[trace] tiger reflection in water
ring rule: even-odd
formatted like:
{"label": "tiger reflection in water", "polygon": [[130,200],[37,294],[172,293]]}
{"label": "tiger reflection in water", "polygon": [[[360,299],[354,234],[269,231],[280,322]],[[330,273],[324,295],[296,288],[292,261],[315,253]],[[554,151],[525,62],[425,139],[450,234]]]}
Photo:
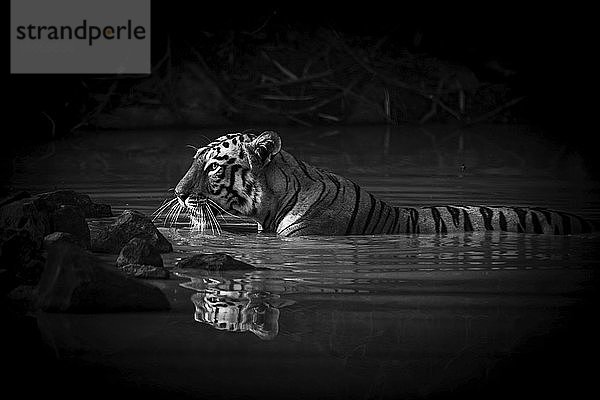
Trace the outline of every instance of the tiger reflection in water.
{"label": "tiger reflection in water", "polygon": [[250,331],[263,340],[273,340],[279,332],[279,308],[292,304],[293,302],[281,299],[276,295],[259,291],[246,291],[243,284],[230,284],[230,291],[217,288],[208,288],[193,295],[191,299],[195,306],[195,320],[212,326],[217,329],[233,332],[245,332]]}

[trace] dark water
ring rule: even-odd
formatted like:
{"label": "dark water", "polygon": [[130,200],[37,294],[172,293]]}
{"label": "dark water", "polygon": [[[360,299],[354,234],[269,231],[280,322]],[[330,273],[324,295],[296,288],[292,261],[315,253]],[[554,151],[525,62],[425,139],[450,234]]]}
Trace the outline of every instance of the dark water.
{"label": "dark water", "polygon": [[[495,397],[556,394],[575,395],[591,387],[598,368],[585,362],[598,356],[595,301],[600,251],[598,234],[563,237],[502,233],[479,233],[443,236],[384,236],[281,238],[258,233],[249,221],[224,218],[222,235],[190,233],[183,219],[173,226],[160,229],[174,243],[175,252],[163,256],[166,266],[191,253],[223,251],[268,270],[245,273],[214,274],[192,271],[158,283],[168,294],[174,309],[167,313],[87,315],[40,314],[38,321],[42,336],[59,359],[88,374],[91,382],[145,393],[214,398],[427,398],[475,396]],[[536,205],[569,211],[600,220],[599,188],[579,156],[525,127],[481,127],[468,131],[435,125],[430,127],[280,130],[284,148],[308,162],[344,174],[390,203],[401,205],[450,204]],[[90,133],[37,150],[15,163],[14,185],[36,191],[70,188],[88,193],[97,201],[110,203],[116,212],[130,207],[149,214],[159,206],[187,168],[195,151],[185,145],[201,145],[227,131],[209,129],[196,132],[124,132]]]}

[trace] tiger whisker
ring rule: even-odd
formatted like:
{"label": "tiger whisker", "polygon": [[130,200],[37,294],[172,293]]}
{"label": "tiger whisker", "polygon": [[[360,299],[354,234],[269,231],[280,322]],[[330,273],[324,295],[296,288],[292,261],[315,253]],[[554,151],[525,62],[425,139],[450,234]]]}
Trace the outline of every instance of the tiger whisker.
{"label": "tiger whisker", "polygon": [[179,205],[176,211],[173,216],[172,223],[171,227],[172,226],[174,225],[176,228],[179,218],[179,217],[183,208],[183,206]]}
{"label": "tiger whisker", "polygon": [[222,231],[218,222],[213,212],[210,208],[211,207],[207,207],[207,211],[212,221],[211,224],[211,231],[214,235],[213,225],[215,227],[217,234],[219,234],[220,235]]}
{"label": "tiger whisker", "polygon": [[205,212],[208,217],[209,224],[211,229],[211,233],[214,234],[216,229],[217,233],[219,231],[218,222],[214,216],[214,214],[210,207],[205,203],[204,202],[203,207],[205,210]]}
{"label": "tiger whisker", "polygon": [[152,213],[153,219],[154,220],[160,218],[173,204],[177,199],[176,198],[169,200],[165,200],[161,206],[155,211]]}
{"label": "tiger whisker", "polygon": [[207,226],[211,228],[212,230],[212,220],[211,220],[207,209],[206,209],[204,204],[203,203],[200,207],[202,217],[203,215],[204,223],[204,229],[202,232],[203,234],[206,230],[206,228]]}
{"label": "tiger whisker", "polygon": [[167,226],[171,216],[174,210],[177,205],[176,204],[172,204],[168,209],[165,214],[164,220],[163,221],[163,225],[166,226]]}
{"label": "tiger whisker", "polygon": [[[216,208],[215,209],[218,214],[218,218],[219,216],[223,222],[223,223],[227,223],[227,221],[224,216],[222,211]],[[236,217],[235,215],[234,217]]]}
{"label": "tiger whisker", "polygon": [[177,202],[171,208],[167,214],[165,221],[165,225],[168,224],[169,224],[169,228],[173,226],[173,219],[177,212],[182,206]]}
{"label": "tiger whisker", "polygon": [[176,197],[169,199],[165,199],[161,205],[152,214],[152,221],[163,219],[163,225],[172,228],[177,228],[182,213],[186,214],[190,218],[189,225],[190,230],[199,232],[204,235],[209,227],[212,235],[218,235],[222,233],[221,224],[218,219],[219,216],[223,222],[227,222],[223,213],[238,219],[241,218],[232,214],[224,209],[211,199],[205,198],[200,199],[190,198],[183,206]]}
{"label": "tiger whisker", "polygon": [[205,214],[207,218],[206,219],[208,223],[208,225],[212,234],[214,235],[215,231],[214,226],[214,222],[212,217],[212,213],[209,207],[206,207],[206,205],[201,206],[204,210],[204,214]]}
{"label": "tiger whisker", "polygon": [[203,235],[205,228],[206,222],[204,214],[201,208],[197,204],[196,206],[188,210],[190,212],[191,222],[191,228],[202,233]]}
{"label": "tiger whisker", "polygon": [[207,201],[212,205],[219,211],[224,213],[235,218],[240,219],[241,219],[240,217],[230,213],[230,212],[227,211],[215,202],[212,200],[207,198]]}
{"label": "tiger whisker", "polygon": [[184,208],[184,207],[180,205],[177,212],[175,217],[174,220],[175,226],[177,226],[177,223],[179,219],[180,215]]}
{"label": "tiger whisker", "polygon": [[206,226],[206,218],[202,207],[199,208],[200,212],[200,233],[203,234],[204,234]]}
{"label": "tiger whisker", "polygon": [[150,215],[153,216],[153,221],[159,218],[163,212],[177,200],[178,199],[174,198],[170,200],[165,200],[161,206],[155,211]]}

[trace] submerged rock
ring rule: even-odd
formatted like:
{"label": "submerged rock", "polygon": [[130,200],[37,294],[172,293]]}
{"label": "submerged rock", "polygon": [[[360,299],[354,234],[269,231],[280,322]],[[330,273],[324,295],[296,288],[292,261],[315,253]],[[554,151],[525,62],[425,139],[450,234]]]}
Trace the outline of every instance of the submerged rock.
{"label": "submerged rock", "polygon": [[79,193],[72,190],[60,190],[41,194],[34,199],[36,205],[40,210],[44,210],[50,212],[54,211],[62,205],[67,205],[79,207],[84,214],[85,218],[100,218],[113,216],[110,205],[93,203],[89,195]]}
{"label": "submerged rock", "polygon": [[267,268],[260,268],[236,259],[224,253],[216,253],[214,254],[198,254],[190,257],[184,258],[175,264],[176,267],[184,269],[188,268],[195,269],[203,269],[208,271],[253,270],[264,270]]}
{"label": "submerged rock", "polygon": [[91,249],[94,251],[114,254],[118,254],[125,245],[133,238],[141,238],[149,240],[158,250],[161,253],[173,252],[172,244],[159,232],[150,219],[140,212],[131,210],[125,210],[117,219],[113,224],[92,231],[91,238]]}
{"label": "submerged rock", "polygon": [[37,288],[37,306],[41,309],[48,312],[69,312],[84,313],[130,311],[151,311],[166,310],[170,308],[170,304],[162,291],[156,287],[126,276],[111,266],[103,264],[97,257],[85,250],[71,243],[64,241],[58,241],[49,245],[47,263]]}
{"label": "submerged rock", "polygon": [[54,243],[61,242],[66,242],[74,244],[83,247],[81,243],[78,238],[69,233],[65,232],[54,232],[44,237],[43,246],[46,250],[50,248]]}
{"label": "submerged rock", "polygon": [[90,247],[90,231],[83,212],[79,207],[70,205],[61,205],[51,213],[51,228],[52,232],[63,232],[71,234],[79,243],[83,247],[87,249]]}
{"label": "submerged rock", "polygon": [[130,240],[122,249],[116,261],[116,265],[120,268],[128,264],[136,264],[163,268],[163,261],[159,251],[150,239],[137,237]]}
{"label": "submerged rock", "polygon": [[135,278],[142,279],[170,279],[170,273],[166,268],[149,265],[132,264],[128,264],[121,267],[120,266],[120,270],[128,276]]}
{"label": "submerged rock", "polygon": [[170,275],[169,271],[164,268],[162,258],[160,253],[151,240],[144,238],[136,238],[130,240],[122,249],[116,261],[117,267],[128,276],[144,279],[168,279]]}

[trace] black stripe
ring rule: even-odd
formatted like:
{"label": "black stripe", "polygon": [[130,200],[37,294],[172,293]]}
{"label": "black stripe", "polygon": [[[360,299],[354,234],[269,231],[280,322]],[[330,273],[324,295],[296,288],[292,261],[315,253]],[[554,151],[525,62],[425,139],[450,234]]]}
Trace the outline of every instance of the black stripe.
{"label": "black stripe", "polygon": [[376,222],[373,226],[371,230],[371,234],[377,233],[375,231],[375,230],[379,223],[383,214],[384,202],[382,201],[380,201],[380,208],[379,215]]}
{"label": "black stripe", "polygon": [[500,230],[505,231],[507,231],[507,221],[503,211],[499,211],[499,222]]}
{"label": "black stripe", "polygon": [[432,216],[434,220],[435,225],[435,229],[436,233],[440,233],[440,225],[441,217],[439,211],[436,207],[432,207],[430,208],[431,210]]}
{"label": "black stripe", "polygon": [[388,207],[382,212],[385,213],[385,218],[383,219],[380,231],[381,234],[386,234],[388,230],[389,232],[389,226],[387,230],[385,228],[388,223],[389,221],[390,223],[391,210],[392,209]]}
{"label": "black stripe", "polygon": [[450,206],[448,206],[446,207],[449,213],[451,214],[453,223],[455,227],[458,227],[460,223],[460,211],[458,208]]}
{"label": "black stripe", "polygon": [[591,226],[586,220],[578,216],[574,216],[579,220],[581,227],[581,233],[589,233],[592,231]]}
{"label": "black stripe", "polygon": [[334,184],[336,188],[335,194],[333,198],[330,202],[328,206],[328,207],[333,205],[338,196],[341,189],[341,185],[339,181],[335,178],[338,178],[330,174],[327,174],[327,176]]}
{"label": "black stripe", "polygon": [[552,220],[551,213],[549,210],[537,207],[532,209],[541,213],[544,215],[546,222],[550,225],[552,225]]}
{"label": "black stripe", "polygon": [[356,199],[355,200],[355,206],[350,220],[346,231],[346,235],[349,235],[351,231],[356,217],[359,209],[360,201],[360,189],[358,185],[356,183],[352,182],[354,186]]}
{"label": "black stripe", "polygon": [[493,212],[494,211],[489,208],[485,207],[480,207],[479,210],[482,216],[484,224],[485,229],[488,230],[494,230],[492,223]]}
{"label": "black stripe", "polygon": [[271,214],[271,210],[268,210],[266,215],[263,221],[263,229],[266,228],[267,228],[268,231],[268,226],[267,221],[268,221]]}
{"label": "black stripe", "polygon": [[398,221],[399,215],[399,209],[398,207],[394,207],[394,210],[395,214],[393,222],[389,229],[388,228],[387,234],[391,234],[395,233],[395,228]]}
{"label": "black stripe", "polygon": [[307,169],[305,163],[297,159],[294,155],[290,154],[291,157],[295,160],[299,167],[306,176],[311,180],[317,182],[313,177],[309,174]]}
{"label": "black stripe", "polygon": [[473,228],[470,217],[467,211],[468,210],[463,209],[464,228],[464,231],[467,232],[473,231]]}
{"label": "black stripe", "polygon": [[276,215],[275,220],[274,227],[277,228],[281,222],[285,217],[290,210],[295,206],[298,200],[298,196],[300,191],[300,185],[296,179],[296,183],[294,186],[295,190],[293,195],[290,197],[286,203],[279,211]]}
{"label": "black stripe", "polygon": [[412,233],[419,233],[420,229],[418,225],[419,213],[415,208],[411,208],[410,211],[410,217],[412,228]]}
{"label": "black stripe", "polygon": [[538,233],[539,234],[543,233],[543,230],[536,212],[532,211],[530,211],[531,215],[532,223],[534,231],[534,233]]}
{"label": "black stripe", "polygon": [[367,217],[365,221],[365,224],[363,228],[362,234],[364,235],[366,232],[367,227],[368,227],[376,205],[376,201],[374,197],[371,193],[368,193],[368,194],[370,198],[371,206]]}
{"label": "black stripe", "polygon": [[571,217],[565,213],[559,212],[559,214],[561,217],[563,230],[563,234],[567,235],[572,233],[571,232]]}
{"label": "black stripe", "polygon": [[[228,189],[233,192],[234,190],[233,188],[235,183],[235,179],[237,170],[241,169],[243,167],[240,165],[233,165],[230,169],[230,180],[229,184]],[[242,178],[242,187],[244,184],[244,182]]]}
{"label": "black stripe", "polygon": [[297,203],[298,199],[299,188],[292,196],[284,206],[275,217],[275,227],[279,226],[279,225],[288,213],[290,211],[294,208]]}
{"label": "black stripe", "polygon": [[313,208],[318,206],[323,197],[323,196],[327,191],[327,187],[326,185],[323,181],[321,191],[317,199],[314,201],[312,203],[306,211],[304,212],[303,217],[300,218],[285,228],[283,230],[288,229],[292,226],[302,222],[304,216],[309,216]]}
{"label": "black stripe", "polygon": [[286,234],[283,235],[288,237],[297,232],[301,230],[306,228],[306,226],[302,225],[300,226]]}
{"label": "black stripe", "polygon": [[277,166],[281,173],[285,178],[286,182],[286,192],[288,191],[290,179],[286,172],[279,166]]}
{"label": "black stripe", "polygon": [[328,192],[327,190],[327,186],[325,182],[321,182],[322,185],[321,190],[318,197],[317,198],[305,212],[304,215],[309,215],[310,212],[314,207],[319,205],[323,198]]}
{"label": "black stripe", "polygon": [[250,194],[252,188],[253,188],[250,180],[247,180],[247,176],[249,172],[250,171],[246,169],[242,169],[242,171],[241,175],[243,187],[246,193],[249,194]]}
{"label": "black stripe", "polygon": [[518,233],[522,233],[526,232],[526,216],[527,212],[523,209],[516,207],[511,208],[514,210],[518,217],[519,221],[518,225],[517,226],[517,231]]}

